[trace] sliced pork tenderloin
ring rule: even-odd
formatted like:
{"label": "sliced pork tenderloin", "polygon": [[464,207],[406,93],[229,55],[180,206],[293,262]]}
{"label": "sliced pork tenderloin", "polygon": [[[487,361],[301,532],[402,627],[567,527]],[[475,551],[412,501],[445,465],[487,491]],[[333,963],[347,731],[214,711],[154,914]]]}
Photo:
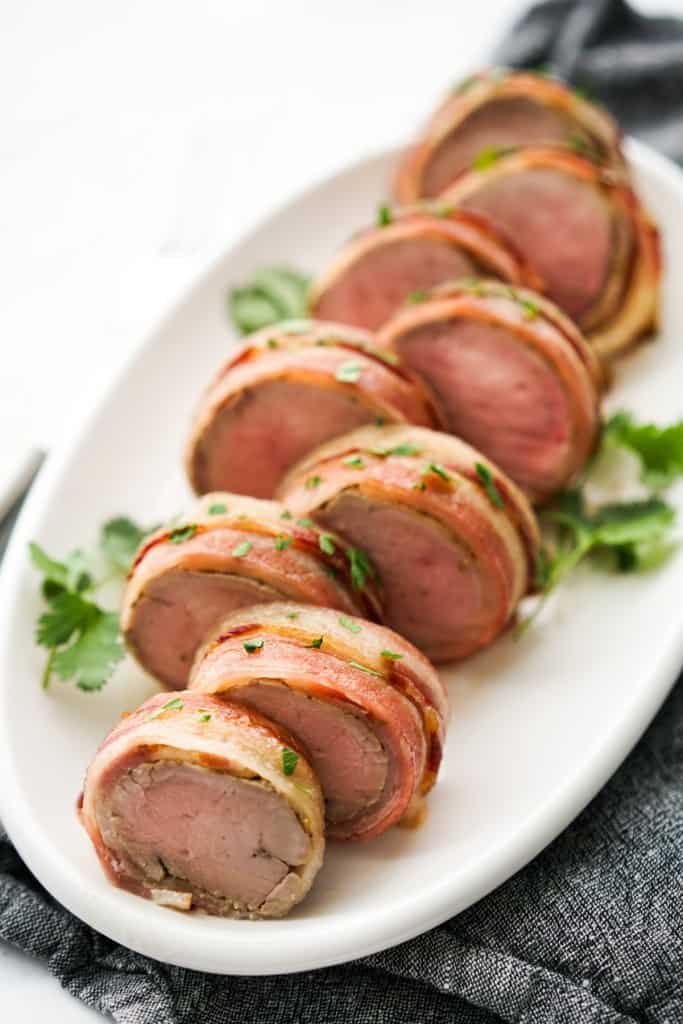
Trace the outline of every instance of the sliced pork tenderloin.
{"label": "sliced pork tenderloin", "polygon": [[484,452],[534,500],[542,500],[567,486],[585,464],[594,449],[599,430],[599,393],[602,380],[599,362],[574,324],[554,305],[533,292],[482,279],[469,279],[433,290],[421,302],[403,307],[385,326],[378,338],[389,350],[398,352],[404,364],[421,378],[430,391],[439,412],[442,427]]}
{"label": "sliced pork tenderloin", "polygon": [[123,719],[102,744],[87,771],[80,806],[81,818],[107,876],[114,884],[169,908],[233,917],[282,917],[307,894],[321,865],[324,851],[324,805],[318,782],[297,740],[251,711],[202,694],[182,692],[170,701],[167,694],[157,694]]}
{"label": "sliced pork tenderloin", "polygon": [[302,321],[267,328],[254,335],[223,365],[199,403],[186,452],[186,466],[191,485],[197,494],[221,489],[270,499],[284,473],[314,446],[358,426],[380,420],[384,422],[413,422],[428,426],[433,424],[432,412],[419,386],[402,373],[392,355],[376,350],[372,335],[337,324]]}
{"label": "sliced pork tenderloin", "polygon": [[206,495],[179,525],[161,529],[145,541],[135,558],[124,595],[121,630],[129,650],[144,668],[170,690],[185,687],[194,655],[210,630],[229,613],[245,605],[290,599],[373,615],[378,607],[370,580],[366,588],[354,588],[351,573],[351,558],[344,543],[307,521],[298,520],[285,506],[240,495],[217,493]]}
{"label": "sliced pork tenderloin", "polygon": [[189,683],[193,691],[220,696],[260,712],[289,729],[304,746],[321,783],[325,798],[328,836],[337,839],[366,839],[380,834],[404,817],[417,815],[421,799],[435,782],[441,757],[447,717],[447,699],[442,683],[432,666],[409,642],[382,626],[331,610],[286,602],[241,610],[226,619],[198,657]]}
{"label": "sliced pork tenderloin", "polygon": [[538,549],[538,528],[527,498],[499,468],[463,441],[445,434],[409,426],[362,428],[319,448],[293,470],[283,484],[282,498],[296,513],[313,517],[323,528],[335,531],[363,554],[357,569],[378,582],[383,621],[417,646],[434,661],[441,662],[462,658],[491,643],[512,619],[518,602],[531,586]]}

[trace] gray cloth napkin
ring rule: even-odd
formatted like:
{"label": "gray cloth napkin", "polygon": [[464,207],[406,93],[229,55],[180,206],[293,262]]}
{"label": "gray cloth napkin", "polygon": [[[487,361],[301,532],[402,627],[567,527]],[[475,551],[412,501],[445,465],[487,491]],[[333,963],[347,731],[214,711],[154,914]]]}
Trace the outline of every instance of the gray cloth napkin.
{"label": "gray cloth napkin", "polygon": [[[323,1024],[333,1022],[430,1024],[514,1022],[518,1024],[678,1024],[683,1021],[683,688],[678,686],[630,758],[581,816],[530,865],[477,905],[421,937],[386,952],[331,969],[269,978],[216,977],[162,965],[109,941],[70,915],[40,887],[0,830],[0,937],[42,960],[72,994],[124,1024],[245,1024]],[[623,125],[683,162],[683,23],[667,19],[643,19],[619,0],[582,3],[555,0],[530,10],[499,50],[495,59],[518,66],[548,65],[587,88],[618,113]]]}

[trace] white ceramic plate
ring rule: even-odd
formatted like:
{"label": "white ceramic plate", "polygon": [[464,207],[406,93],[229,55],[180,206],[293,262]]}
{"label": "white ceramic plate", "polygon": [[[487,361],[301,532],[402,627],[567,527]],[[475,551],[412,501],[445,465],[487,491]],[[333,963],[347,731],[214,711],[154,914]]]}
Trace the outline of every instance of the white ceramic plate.
{"label": "white ceramic plate", "polygon": [[[526,863],[569,823],[621,762],[664,699],[683,660],[683,554],[654,575],[617,578],[579,571],[537,626],[520,643],[504,637],[493,649],[446,673],[454,708],[443,768],[424,826],[415,831],[397,829],[368,844],[331,847],[312,893],[291,917],[282,921],[236,922],[170,912],[108,885],[75,815],[75,801],[88,760],[123,710],[134,708],[155,686],[129,663],[99,695],[87,695],[56,681],[47,696],[39,689],[42,657],[32,639],[38,609],[37,580],[25,557],[29,538],[36,538],[57,555],[94,538],[98,523],[115,513],[128,513],[146,523],[179,511],[190,497],[179,467],[182,444],[196,397],[232,342],[225,304],[226,286],[243,281],[256,266],[280,261],[312,270],[322,267],[351,230],[373,218],[377,202],[386,196],[396,152],[387,152],[348,169],[310,191],[269,219],[213,267],[141,349],[65,450],[50,459],[20,519],[5,566],[0,605],[0,758],[1,816],[20,853],[45,887],[73,912],[101,932],[141,952],[182,966],[224,973],[273,973],[315,968],[366,954],[409,938],[470,905]],[[663,228],[667,269],[662,337],[625,362],[610,403],[665,422],[683,415],[683,177],[669,162],[634,144],[628,148],[645,198]]]}

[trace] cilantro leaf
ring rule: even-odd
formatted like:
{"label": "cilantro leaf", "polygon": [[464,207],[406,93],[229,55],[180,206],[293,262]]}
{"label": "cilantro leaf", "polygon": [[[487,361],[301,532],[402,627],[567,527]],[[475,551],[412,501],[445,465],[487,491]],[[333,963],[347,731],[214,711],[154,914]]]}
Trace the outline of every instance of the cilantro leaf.
{"label": "cilantro leaf", "polygon": [[305,317],[307,313],[307,296],[310,282],[309,278],[293,270],[282,267],[267,267],[256,271],[249,282],[243,286],[231,290],[229,297],[229,308],[232,319],[240,333],[247,334],[266,326],[285,320]]}
{"label": "cilantro leaf", "polygon": [[79,594],[64,590],[51,601],[49,610],[43,613],[38,620],[36,635],[36,642],[41,646],[51,648],[67,643],[77,631],[87,630],[101,613],[96,605],[84,599]]}
{"label": "cilantro leaf", "polygon": [[139,526],[128,517],[116,517],[105,522],[101,529],[100,540],[100,545],[102,552],[114,568],[124,574],[128,572],[139,546],[142,541],[152,530],[143,528]]}
{"label": "cilantro leaf", "polygon": [[281,754],[281,761],[283,774],[290,777],[294,772],[297,766],[299,759],[299,754],[289,748],[283,747]]}
{"label": "cilantro leaf", "polygon": [[644,482],[656,489],[667,487],[683,474],[683,419],[668,427],[659,427],[652,423],[638,424],[630,413],[622,411],[613,415],[604,426],[602,446],[618,445],[628,449],[637,456],[641,464],[641,475]]}
{"label": "cilantro leaf", "polygon": [[347,550],[347,555],[350,565],[351,580],[353,589],[358,590],[363,589],[369,579],[374,579],[376,574],[367,555],[362,549],[353,547]]}
{"label": "cilantro leaf", "polygon": [[63,681],[73,680],[79,688],[85,691],[94,691],[102,688],[125,653],[120,635],[118,614],[114,612],[104,612],[97,608],[97,614],[87,627],[81,630],[80,634],[74,643],[57,651],[52,660],[53,669]]}

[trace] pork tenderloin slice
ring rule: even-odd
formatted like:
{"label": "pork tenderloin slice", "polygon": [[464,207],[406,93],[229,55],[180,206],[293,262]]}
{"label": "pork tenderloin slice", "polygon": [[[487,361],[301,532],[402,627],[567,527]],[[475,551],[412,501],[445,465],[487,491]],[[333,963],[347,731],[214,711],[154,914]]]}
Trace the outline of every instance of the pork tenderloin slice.
{"label": "pork tenderloin slice", "polygon": [[277,340],[278,349],[271,350],[256,345],[256,354],[221,372],[215,384],[204,397],[197,413],[186,454],[188,473],[195,492],[225,490],[270,498],[284,473],[311,448],[332,437],[381,417],[386,422],[411,421],[430,426],[434,420],[419,386],[390,365],[385,351],[375,356],[347,342],[337,343],[334,336],[311,341],[306,347],[299,336]]}
{"label": "pork tenderloin slice", "polygon": [[258,623],[259,607],[251,610],[255,621],[249,637],[263,642],[252,654],[244,647],[244,626],[232,628],[230,618],[224,623],[225,631],[198,659],[191,680],[191,689],[245,703],[287,726],[308,751],[313,766],[321,780],[326,800],[328,836],[340,839],[364,839],[381,833],[398,821],[434,779],[439,764],[431,761],[431,734],[417,705],[387,678],[358,662],[340,657],[333,644],[328,652],[325,636],[313,638],[306,632],[306,608],[301,612],[305,625],[293,627],[289,633],[261,628]]}
{"label": "pork tenderloin slice", "polygon": [[567,147],[611,168],[624,180],[628,174],[621,147],[621,134],[617,124],[605,109],[587,100],[557,80],[527,72],[506,72],[496,69],[469,76],[462,85],[447,96],[431,117],[420,140],[403,156],[396,180],[395,193],[400,202],[415,202],[418,198],[438,194],[469,168],[481,153],[503,149],[547,145]]}
{"label": "pork tenderloin slice", "polygon": [[[120,724],[102,745],[86,774],[80,815],[105,870],[113,883],[164,905],[200,909],[223,916],[280,917],[306,894],[321,864],[324,848],[321,792],[297,741],[255,714],[203,695],[186,693],[170,703],[164,695],[155,696]],[[283,751],[288,748],[299,754],[294,773],[290,778],[283,772]]]}
{"label": "pork tenderloin slice", "polygon": [[432,392],[444,427],[490,456],[533,500],[541,500],[566,486],[586,462],[594,448],[599,428],[597,373],[586,342],[559,329],[557,318],[546,315],[549,304],[530,292],[486,287],[488,283],[475,281],[465,287],[437,290],[429,300],[402,312],[387,324],[379,339],[396,351]]}
{"label": "pork tenderloin slice", "polygon": [[[286,501],[296,510],[302,510],[367,552],[381,582],[382,619],[435,660],[442,661],[463,657],[491,642],[509,620],[531,580],[538,546],[538,530],[527,500],[499,468],[458,439],[419,428],[365,428],[321,448],[292,473],[285,484]],[[304,486],[312,471],[321,479],[314,495]],[[495,504],[481,477],[482,471],[494,485],[497,498]]]}
{"label": "pork tenderloin slice", "polygon": [[349,563],[342,541],[331,536],[321,540],[320,529],[300,526],[285,506],[227,494],[213,494],[203,498],[187,517],[186,524],[173,530],[163,529],[144,543],[137,556],[124,595],[121,622],[125,643],[142,666],[169,688],[181,688],[186,684],[194,655],[216,623],[240,606],[285,599],[328,605],[351,613],[376,607],[371,588],[355,592],[350,584]]}

